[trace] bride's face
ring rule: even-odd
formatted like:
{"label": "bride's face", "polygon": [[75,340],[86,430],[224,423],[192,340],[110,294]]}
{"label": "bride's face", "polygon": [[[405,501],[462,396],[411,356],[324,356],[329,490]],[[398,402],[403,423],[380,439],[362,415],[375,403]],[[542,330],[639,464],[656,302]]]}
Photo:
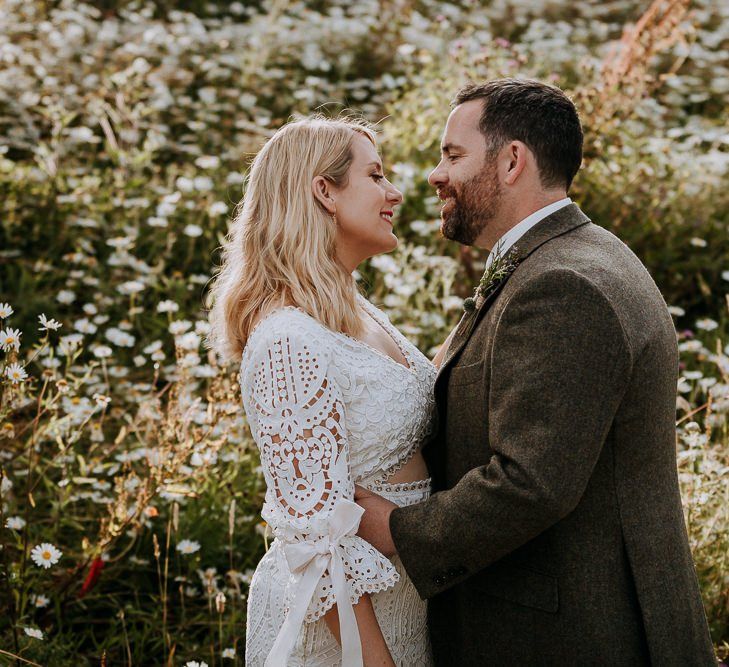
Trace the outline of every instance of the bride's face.
{"label": "bride's face", "polygon": [[384,176],[380,158],[374,146],[365,136],[357,134],[353,141],[353,160],[349,169],[347,185],[341,189],[333,188],[332,193],[336,212],[337,226],[335,243],[338,259],[351,271],[362,261],[377,254],[394,250],[398,241],[393,231],[392,221],[394,210],[402,201],[402,194]]}

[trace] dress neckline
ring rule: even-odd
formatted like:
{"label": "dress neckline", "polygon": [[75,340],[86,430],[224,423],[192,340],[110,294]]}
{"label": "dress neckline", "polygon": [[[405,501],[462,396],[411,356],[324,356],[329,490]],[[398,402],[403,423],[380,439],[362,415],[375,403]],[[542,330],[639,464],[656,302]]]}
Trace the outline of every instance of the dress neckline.
{"label": "dress neckline", "polygon": [[399,367],[408,373],[415,374],[416,370],[414,362],[405,346],[400,344],[392,331],[386,326],[385,322],[374,314],[378,310],[363,296],[358,294],[358,299],[365,313],[378,324],[385,334],[389,336],[401,353],[407,364],[403,364],[388,354],[374,347],[360,339],[341,331],[331,329],[325,325],[298,306],[288,305],[280,306],[272,310],[257,322],[251,331],[246,342],[245,348],[248,349],[248,344],[261,325],[275,314],[288,310],[298,311],[311,320],[317,325],[332,334],[347,340],[361,347]]}
{"label": "dress neckline", "polygon": [[386,321],[374,314],[379,312],[376,307],[372,304],[362,295],[358,294],[358,298],[367,316],[371,318],[392,341],[403,357],[406,363],[402,363],[383,351],[370,345],[361,339],[351,336],[343,332],[334,332],[340,334],[369,349],[373,352],[385,357],[407,371],[414,372],[414,364],[405,347],[399,343],[390,327],[386,326]]}

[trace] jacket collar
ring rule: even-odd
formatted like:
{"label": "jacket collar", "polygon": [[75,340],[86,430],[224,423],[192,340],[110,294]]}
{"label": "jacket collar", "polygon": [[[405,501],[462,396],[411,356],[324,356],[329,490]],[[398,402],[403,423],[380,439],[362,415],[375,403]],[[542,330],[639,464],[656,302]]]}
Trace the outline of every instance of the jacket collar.
{"label": "jacket collar", "polygon": [[516,242],[519,251],[518,256],[521,262],[543,244],[591,221],[576,204],[572,203],[546,217],[525,233],[523,237]]}
{"label": "jacket collar", "polygon": [[[515,245],[517,249],[517,261],[521,263],[541,246],[549,241],[591,221],[576,204],[572,203],[546,217],[525,233],[523,237],[517,241]],[[439,370],[436,381],[442,376],[453,360],[464,347],[476,325],[487,311],[500,292],[510,276],[508,276],[480,305],[476,310],[470,313],[466,312],[459,323],[448,350]],[[518,271],[518,265],[514,272]]]}

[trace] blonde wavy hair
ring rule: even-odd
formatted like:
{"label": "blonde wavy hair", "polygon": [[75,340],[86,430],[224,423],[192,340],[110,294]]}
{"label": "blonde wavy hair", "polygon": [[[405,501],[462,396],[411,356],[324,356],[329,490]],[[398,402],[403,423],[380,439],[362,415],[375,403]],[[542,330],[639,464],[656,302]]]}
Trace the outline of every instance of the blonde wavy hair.
{"label": "blonde wavy hair", "polygon": [[268,140],[252,162],[245,194],[232,221],[222,249],[222,262],[214,277],[206,300],[211,328],[206,342],[225,362],[240,361],[243,350],[257,318],[282,305],[295,305],[329,328],[353,335],[359,334],[362,325],[357,304],[357,286],[353,277],[335,258],[335,221],[313,195],[312,180],[321,175],[338,187],[346,187],[353,156],[352,145],[356,134],[364,135],[376,146],[376,133],[364,120],[348,117],[329,119],[319,114],[287,123]]}

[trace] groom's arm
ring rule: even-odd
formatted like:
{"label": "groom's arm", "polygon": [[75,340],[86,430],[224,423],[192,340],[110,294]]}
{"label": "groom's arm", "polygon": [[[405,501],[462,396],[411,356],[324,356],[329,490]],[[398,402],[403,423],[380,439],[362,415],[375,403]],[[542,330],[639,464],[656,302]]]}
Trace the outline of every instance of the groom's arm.
{"label": "groom's arm", "polygon": [[632,359],[621,323],[606,297],[585,277],[565,269],[539,276],[512,295],[496,326],[490,375],[488,444],[494,453],[487,465],[470,470],[453,488],[436,494],[424,503],[392,510],[389,523],[394,543],[407,572],[422,597],[428,598],[469,577],[529,541],[570,513],[579,504],[629,380]]}

